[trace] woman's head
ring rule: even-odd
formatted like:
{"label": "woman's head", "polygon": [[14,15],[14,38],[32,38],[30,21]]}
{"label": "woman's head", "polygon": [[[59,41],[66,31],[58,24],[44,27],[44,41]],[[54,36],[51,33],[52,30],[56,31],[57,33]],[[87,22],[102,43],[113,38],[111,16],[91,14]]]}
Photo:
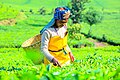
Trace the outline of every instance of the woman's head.
{"label": "woman's head", "polygon": [[47,29],[54,26],[55,27],[60,27],[65,26],[68,21],[68,19],[70,15],[70,10],[68,8],[64,7],[57,7],[55,10],[54,14],[54,18],[40,31],[41,34]]}
{"label": "woman's head", "polygon": [[68,23],[68,19],[70,16],[70,10],[68,8],[64,7],[58,7],[55,9],[54,16],[55,22],[58,27],[62,27],[62,26],[66,25],[67,21]]}

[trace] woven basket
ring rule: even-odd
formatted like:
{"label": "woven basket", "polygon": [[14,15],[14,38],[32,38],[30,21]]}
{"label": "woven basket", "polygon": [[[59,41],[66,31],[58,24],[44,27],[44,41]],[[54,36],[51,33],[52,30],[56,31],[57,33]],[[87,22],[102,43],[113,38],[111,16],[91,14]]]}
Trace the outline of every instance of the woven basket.
{"label": "woven basket", "polygon": [[43,57],[43,55],[40,51],[41,37],[41,36],[42,35],[38,34],[33,37],[27,40],[22,44],[22,48],[26,51],[27,57],[32,60],[34,64],[39,64],[43,62],[44,55]]}

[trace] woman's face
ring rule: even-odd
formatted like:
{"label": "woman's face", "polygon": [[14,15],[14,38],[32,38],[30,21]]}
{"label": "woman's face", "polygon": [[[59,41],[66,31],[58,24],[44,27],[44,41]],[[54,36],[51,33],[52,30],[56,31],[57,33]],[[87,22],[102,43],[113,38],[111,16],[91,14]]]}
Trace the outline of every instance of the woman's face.
{"label": "woman's face", "polygon": [[66,26],[66,24],[68,21],[68,19],[64,19],[66,20],[56,20],[56,26],[60,28],[61,27]]}

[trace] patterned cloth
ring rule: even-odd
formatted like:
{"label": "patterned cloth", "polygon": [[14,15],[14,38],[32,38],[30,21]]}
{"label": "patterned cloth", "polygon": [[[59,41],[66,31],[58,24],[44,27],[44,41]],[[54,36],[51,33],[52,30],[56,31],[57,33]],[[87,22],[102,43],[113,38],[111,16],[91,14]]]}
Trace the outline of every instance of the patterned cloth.
{"label": "patterned cloth", "polygon": [[59,20],[63,20],[69,17],[70,13],[70,10],[66,7],[59,7],[55,9],[54,18],[54,19]]}
{"label": "patterned cloth", "polygon": [[70,11],[69,8],[65,7],[58,7],[55,9],[54,16],[51,20],[40,32],[41,35],[46,29],[47,29],[53,26],[55,22],[55,20],[61,20],[68,19],[70,15]]}

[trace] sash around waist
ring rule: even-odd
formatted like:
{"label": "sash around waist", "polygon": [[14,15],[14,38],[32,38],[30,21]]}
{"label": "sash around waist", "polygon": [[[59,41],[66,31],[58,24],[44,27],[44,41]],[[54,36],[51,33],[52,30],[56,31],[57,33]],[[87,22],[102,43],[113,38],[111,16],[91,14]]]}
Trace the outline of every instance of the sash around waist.
{"label": "sash around waist", "polygon": [[64,49],[60,49],[56,51],[52,50],[48,50],[51,52],[59,52],[63,50]]}

